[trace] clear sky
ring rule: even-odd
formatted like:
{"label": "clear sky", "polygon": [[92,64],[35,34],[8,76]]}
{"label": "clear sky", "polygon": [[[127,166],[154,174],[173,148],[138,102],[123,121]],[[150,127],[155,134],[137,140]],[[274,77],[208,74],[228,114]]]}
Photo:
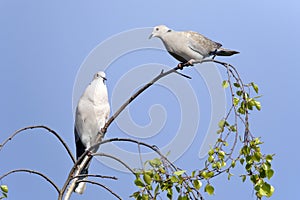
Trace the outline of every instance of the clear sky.
{"label": "clear sky", "polygon": [[[165,66],[173,67],[178,63],[165,52],[145,48],[141,51],[130,50],[125,54],[120,54],[106,66],[98,66],[110,55],[137,41],[132,38],[126,38],[105,49],[104,53],[99,55],[85,68],[93,50],[102,42],[121,32],[142,28],[146,31],[155,25],[164,24],[175,30],[193,30],[201,33],[229,48],[237,49],[242,53],[227,59],[219,58],[236,66],[245,82],[255,81],[260,87],[262,111],[251,113],[251,127],[253,133],[264,141],[263,152],[276,154],[273,166],[276,172],[270,183],[276,187],[273,199],[299,199],[297,190],[299,185],[297,169],[298,143],[300,136],[296,133],[298,120],[299,102],[299,90],[297,86],[299,69],[297,59],[298,53],[296,49],[300,44],[299,12],[300,4],[297,0],[279,1],[240,1],[236,0],[218,1],[136,1],[68,1],[29,1],[0,0],[0,89],[1,93],[0,140],[2,141],[17,129],[30,125],[46,125],[58,132],[74,152],[73,112],[78,96],[96,71],[105,69],[108,77],[108,88],[113,112],[132,91],[125,91],[134,83],[140,84],[149,80]],[[196,133],[185,137],[192,145],[178,148],[184,153],[175,163],[182,168],[191,169],[201,168],[203,161],[198,156],[200,147],[208,130],[211,117],[211,86],[203,76],[206,66],[198,66],[201,76],[197,73],[197,69],[186,69],[182,72],[194,78],[189,81],[173,75],[162,81],[137,99],[130,107],[131,119],[125,115],[109,129],[106,137],[130,137],[154,144],[162,148],[174,139],[181,125],[191,121],[196,128]],[[1,163],[0,174],[15,168],[29,168],[43,172],[61,186],[71,166],[71,162],[62,148],[53,137],[40,129],[20,134],[0,152]],[[56,199],[56,193],[48,184],[34,175],[16,174],[4,179],[1,183],[9,185],[9,199]],[[215,194],[206,199],[256,199],[250,183],[242,183],[237,173],[229,183],[226,176],[217,178],[213,183],[216,189]],[[102,180],[125,199],[134,191],[132,175],[117,171],[95,160],[91,167],[91,172],[119,177],[118,181]],[[89,184],[86,193],[82,196],[74,194],[72,199],[114,199],[108,192]],[[135,153],[137,149],[134,145],[123,144],[118,147]],[[186,97],[181,92],[187,88],[191,88],[193,92]],[[161,44],[158,39],[154,39],[149,45]],[[179,146],[170,146],[171,155]],[[180,109],[191,110],[188,114],[182,114]],[[221,76],[226,77],[223,69],[219,67]],[[128,75],[130,71],[139,75]],[[143,71],[133,72],[142,67]],[[152,129],[158,133],[151,135]],[[143,35],[139,33],[136,37]]]}

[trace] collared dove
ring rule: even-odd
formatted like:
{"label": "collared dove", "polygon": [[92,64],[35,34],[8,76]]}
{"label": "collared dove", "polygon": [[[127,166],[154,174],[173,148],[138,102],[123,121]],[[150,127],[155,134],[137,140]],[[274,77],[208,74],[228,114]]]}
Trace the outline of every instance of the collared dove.
{"label": "collared dove", "polygon": [[153,31],[149,38],[156,37],[160,38],[164,44],[167,50],[172,56],[178,60],[183,63],[187,63],[191,65],[196,62],[200,61],[207,57],[214,56],[229,56],[240,53],[233,50],[222,48],[220,43],[215,42],[200,34],[196,32],[190,31],[175,31],[170,29],[164,25],[160,25],[155,27],[154,27]]}
{"label": "collared dove", "polygon": [[[80,98],[76,109],[75,124],[74,131],[75,135],[76,149],[76,155],[77,159],[89,148],[96,143],[96,139],[101,130],[105,124],[108,118],[110,112],[110,108],[108,100],[108,95],[107,88],[105,84],[106,77],[104,72],[100,71],[94,75],[92,82],[88,86]],[[86,183],[85,182],[81,182],[76,185],[75,192],[81,194],[84,192]],[[81,171],[80,174],[88,174],[88,164],[86,168]],[[92,150],[92,152],[96,152],[98,150],[99,146]]]}

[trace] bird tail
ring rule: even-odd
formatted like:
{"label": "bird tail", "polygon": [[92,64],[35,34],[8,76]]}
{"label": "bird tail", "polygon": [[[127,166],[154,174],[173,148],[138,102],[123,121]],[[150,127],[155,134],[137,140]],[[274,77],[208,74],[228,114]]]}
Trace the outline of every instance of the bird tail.
{"label": "bird tail", "polygon": [[[86,182],[78,182],[80,183],[76,183],[76,185],[74,191],[75,192],[79,194],[83,194],[86,188]],[[80,175],[84,175],[88,174],[88,169],[87,167],[81,171]],[[87,178],[85,177],[81,177],[76,181],[87,180]]]}
{"label": "bird tail", "polygon": [[226,49],[221,47],[217,49],[214,53],[214,55],[221,56],[231,56],[235,54],[239,54],[240,52],[234,50]]}

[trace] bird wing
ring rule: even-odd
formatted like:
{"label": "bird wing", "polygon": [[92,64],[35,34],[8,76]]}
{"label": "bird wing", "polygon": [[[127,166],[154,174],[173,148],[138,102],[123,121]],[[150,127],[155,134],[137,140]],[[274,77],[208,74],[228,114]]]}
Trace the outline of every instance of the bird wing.
{"label": "bird wing", "polygon": [[76,156],[77,160],[85,151],[86,149],[86,147],[82,142],[80,138],[76,129],[76,125],[74,128],[75,139],[76,149]]}
{"label": "bird wing", "polygon": [[184,32],[188,40],[188,44],[189,48],[204,56],[204,57],[208,56],[217,49],[221,47],[222,45],[219,43],[215,42],[200,34],[196,32],[190,31],[186,31],[188,32]]}

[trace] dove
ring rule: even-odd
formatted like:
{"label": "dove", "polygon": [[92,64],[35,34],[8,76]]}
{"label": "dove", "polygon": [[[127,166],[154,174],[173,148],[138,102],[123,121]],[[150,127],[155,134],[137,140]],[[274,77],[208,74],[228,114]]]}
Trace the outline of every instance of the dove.
{"label": "dove", "polygon": [[[108,100],[108,95],[107,88],[105,83],[106,79],[106,76],[104,72],[100,71],[94,75],[92,82],[88,85],[83,94],[80,98],[76,109],[75,120],[75,125],[74,129],[76,148],[76,155],[77,159],[88,149],[92,146],[96,144],[96,139],[98,134],[101,134],[101,129],[105,124],[109,116],[110,110],[110,106]],[[85,191],[86,184],[85,182],[81,182],[76,185],[74,192],[81,194]],[[81,175],[88,174],[88,163],[87,167],[80,172]],[[98,151],[99,146],[92,150],[94,152]],[[84,178],[80,178],[79,180],[86,179]]]}
{"label": "dove", "polygon": [[222,48],[222,44],[215,42],[200,34],[196,32],[192,31],[175,31],[171,29],[164,25],[160,25],[154,27],[152,32],[149,38],[150,39],[154,37],[161,39],[167,51],[176,59],[181,62],[178,66],[182,70],[182,64],[186,64],[191,65],[195,64],[196,62],[200,62],[204,59],[208,57],[223,56],[229,56],[240,53],[238,51]]}

